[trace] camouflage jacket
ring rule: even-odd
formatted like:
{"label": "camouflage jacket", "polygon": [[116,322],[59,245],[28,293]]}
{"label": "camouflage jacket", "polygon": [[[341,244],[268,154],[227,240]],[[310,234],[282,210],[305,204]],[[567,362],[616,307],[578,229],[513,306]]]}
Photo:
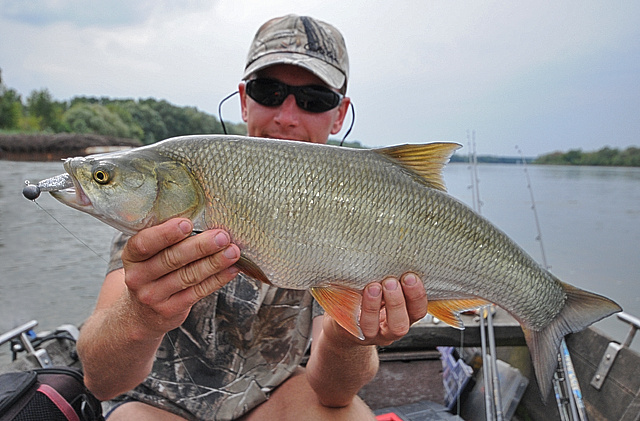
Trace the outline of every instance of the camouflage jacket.
{"label": "camouflage jacket", "polygon": [[[115,400],[134,399],[165,409],[189,419],[234,420],[269,398],[269,393],[290,376],[299,364],[309,345],[313,318],[323,313],[308,291],[289,290],[272,287],[241,274],[223,288],[195,304],[183,325],[167,334],[157,352],[151,373],[142,384]],[[117,233],[112,244],[109,271],[122,268],[121,253],[128,237]]]}

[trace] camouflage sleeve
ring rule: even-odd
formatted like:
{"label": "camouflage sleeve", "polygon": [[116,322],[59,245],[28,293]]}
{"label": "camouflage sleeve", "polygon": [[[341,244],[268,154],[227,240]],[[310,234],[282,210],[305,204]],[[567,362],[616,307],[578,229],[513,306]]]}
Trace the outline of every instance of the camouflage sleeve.
{"label": "camouflage sleeve", "polygon": [[[121,256],[123,249],[130,236],[124,234],[120,232],[117,232],[112,239],[109,262],[106,274],[123,267]],[[312,306],[312,318],[320,316],[324,314],[324,310],[314,298]]]}
{"label": "camouflage sleeve", "polygon": [[324,314],[324,310],[320,305],[315,299],[313,299],[312,308],[312,319],[316,317],[320,316]]}
{"label": "camouflage sleeve", "polygon": [[107,274],[115,270],[122,268],[123,264],[121,258],[122,252],[124,247],[130,236],[124,234],[118,231],[114,236],[112,240],[110,252],[110,256],[109,263],[107,269]]}

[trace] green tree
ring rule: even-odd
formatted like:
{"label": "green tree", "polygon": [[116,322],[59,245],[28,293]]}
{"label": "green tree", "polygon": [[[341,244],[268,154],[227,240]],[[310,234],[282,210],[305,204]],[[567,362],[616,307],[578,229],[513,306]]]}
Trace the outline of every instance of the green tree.
{"label": "green tree", "polygon": [[160,114],[147,104],[142,103],[138,103],[132,100],[130,100],[123,103],[122,107],[126,109],[131,115],[133,119],[142,129],[144,133],[142,140],[145,144],[150,144],[163,139],[167,138],[168,130]]}
{"label": "green tree", "polygon": [[556,152],[540,156],[533,162],[537,164],[568,165],[613,166],[640,166],[640,148],[634,147],[630,147],[622,151],[616,148],[605,147],[597,151],[591,152],[583,152],[579,150],[570,150],[568,153]]}
{"label": "green tree", "polygon": [[0,83],[0,129],[14,129],[18,128],[23,108],[20,95],[14,89],[7,89],[4,85]]}
{"label": "green tree", "polygon": [[62,105],[55,102],[47,88],[39,91],[34,90],[27,99],[27,110],[29,115],[38,119],[40,129],[45,130],[49,129],[55,131],[60,131],[60,119],[64,110]]}
{"label": "green tree", "polygon": [[72,132],[79,133],[90,133],[127,138],[136,138],[140,133],[136,128],[126,124],[118,113],[112,111],[103,105],[88,103],[76,103],[64,113],[63,120],[68,126]]}
{"label": "green tree", "polygon": [[213,116],[200,111],[193,107],[186,107],[184,110],[188,123],[188,129],[191,134],[203,134],[222,133],[222,127],[217,118]]}
{"label": "green tree", "polygon": [[189,134],[189,124],[187,116],[181,108],[175,106],[164,100],[158,101],[154,99],[147,99],[140,102],[149,106],[159,114],[167,129],[167,137],[171,137]]}
{"label": "green tree", "polygon": [[144,131],[133,117],[127,108],[123,107],[121,103],[111,103],[105,106],[108,110],[117,115],[120,119],[129,129],[130,134],[126,137],[130,137],[142,140],[144,139]]}
{"label": "green tree", "polygon": [[[200,111],[194,107],[178,107],[164,100],[158,101],[149,97],[149,99],[141,100],[140,103],[148,105],[160,115],[167,129],[166,137],[171,137],[192,134],[219,133],[223,133],[222,126],[216,117]],[[233,126],[234,132],[243,132],[242,127]]]}
{"label": "green tree", "polygon": [[627,166],[640,167],[640,148],[636,147],[628,147],[622,154],[621,165]]}
{"label": "green tree", "polygon": [[564,153],[563,160],[565,163],[575,165],[579,165],[581,162],[583,158],[583,154],[581,150],[579,149],[575,149],[577,150],[571,150],[565,154]]}

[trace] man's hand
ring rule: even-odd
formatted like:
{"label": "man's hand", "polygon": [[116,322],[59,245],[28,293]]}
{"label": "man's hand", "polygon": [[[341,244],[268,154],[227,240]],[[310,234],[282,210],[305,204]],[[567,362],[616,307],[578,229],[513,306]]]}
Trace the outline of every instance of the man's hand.
{"label": "man's hand", "polygon": [[400,279],[390,278],[367,285],[363,293],[360,326],[366,340],[361,340],[351,334],[326,313],[322,320],[314,321],[314,328],[311,352],[306,371],[307,378],[322,405],[332,407],[342,407],[350,404],[360,389],[375,376],[379,363],[375,345],[386,346],[406,335],[411,325],[422,318],[427,314],[427,298],[424,285],[414,273],[406,273]]}
{"label": "man's hand", "polygon": [[411,325],[427,315],[427,296],[423,283],[414,273],[406,273],[399,279],[389,277],[379,283],[375,282],[368,285],[363,292],[360,320],[360,326],[365,337],[364,341],[357,339],[343,329],[329,316],[325,314],[323,324],[325,332],[340,342],[348,339],[355,344],[364,345],[373,345],[386,346],[406,335]]}
{"label": "man's hand", "polygon": [[122,253],[126,284],[131,308],[149,330],[155,331],[161,335],[183,323],[193,305],[199,300],[221,288],[238,274],[238,270],[234,265],[240,256],[240,249],[235,245],[230,243],[230,236],[223,230],[208,230],[191,237],[193,226],[190,220],[176,218],[159,225],[141,231],[129,240]]}

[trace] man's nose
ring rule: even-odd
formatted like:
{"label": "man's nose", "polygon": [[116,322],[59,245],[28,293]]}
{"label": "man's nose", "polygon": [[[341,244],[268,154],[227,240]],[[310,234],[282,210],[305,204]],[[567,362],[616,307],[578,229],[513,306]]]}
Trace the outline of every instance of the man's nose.
{"label": "man's nose", "polygon": [[278,112],[276,113],[275,122],[281,125],[286,126],[297,126],[299,122],[299,118],[300,110],[297,105],[295,99],[294,95],[289,94],[285,100],[278,108]]}

